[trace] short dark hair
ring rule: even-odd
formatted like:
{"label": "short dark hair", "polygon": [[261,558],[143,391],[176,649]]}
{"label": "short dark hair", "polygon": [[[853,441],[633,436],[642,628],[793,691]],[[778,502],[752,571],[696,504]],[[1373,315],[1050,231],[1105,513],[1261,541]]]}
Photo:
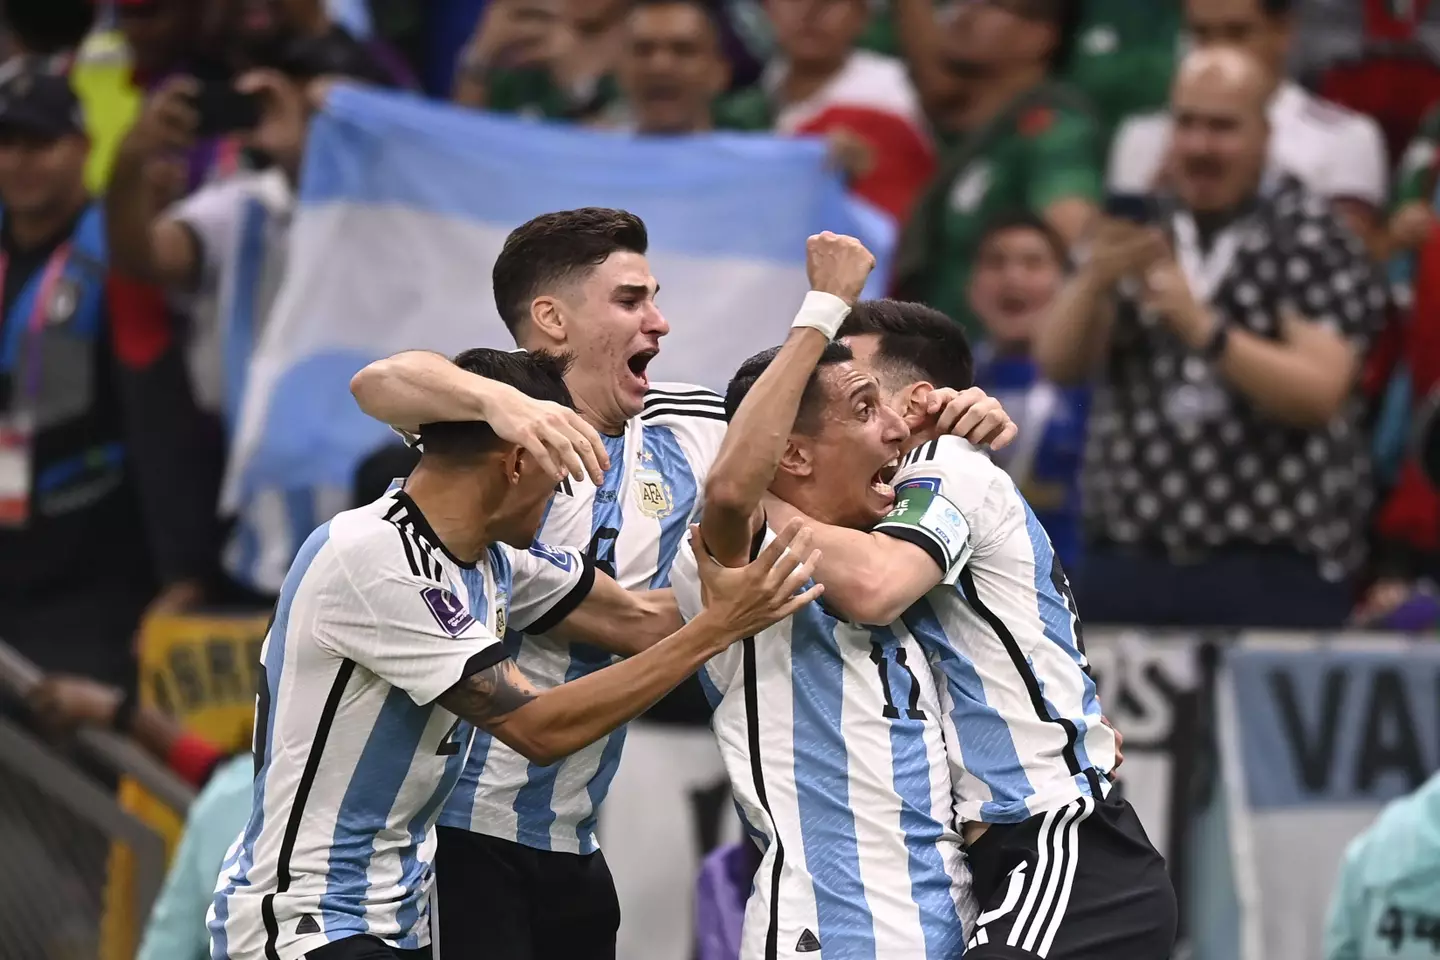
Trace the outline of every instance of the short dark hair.
{"label": "short dark hair", "polygon": [[656,8],[672,6],[688,6],[701,13],[706,21],[714,32],[717,46],[723,42],[724,33],[719,14],[711,3],[701,0],[632,0],[628,11],[632,13],[648,8]]}
{"label": "short dark hair", "polygon": [[626,211],[606,208],[587,207],[543,214],[518,227],[508,235],[492,271],[492,283],[497,310],[512,335],[516,334],[522,320],[528,317],[532,300],[552,288],[594,268],[617,250],[645,254],[649,239],[645,225],[639,217]]}
{"label": "short dark hair", "polygon": [[968,341],[961,327],[944,314],[923,304],[882,299],[857,302],[839,329],[837,336],[878,335],[879,344],[877,357],[881,366],[894,376],[910,382],[925,380],[937,387],[965,389],[974,384],[974,361]]}
{"label": "short dark hair", "polygon": [[1261,6],[1264,13],[1269,17],[1276,18],[1286,16],[1292,13],[1295,5],[1294,0],[1261,0]]}
{"label": "short dark hair", "polygon": [[[486,348],[475,348],[461,353],[452,360],[459,368],[487,379],[506,384],[535,399],[557,403],[573,409],[574,404],[563,377],[569,366],[570,357],[541,352],[505,351]],[[489,424],[481,421],[424,423],[419,430],[423,454],[468,459],[499,449],[504,445]]]}
{"label": "short dark hair", "polygon": [[1064,240],[1056,230],[1042,217],[1030,210],[1013,210],[1002,212],[987,220],[975,246],[977,252],[987,243],[998,234],[1013,230],[1030,230],[1041,234],[1062,268],[1068,270],[1070,266],[1068,251]]}
{"label": "short dark hair", "polygon": [[[818,412],[823,402],[822,389],[819,382],[821,370],[825,367],[853,360],[854,354],[847,345],[832,341],[825,348],[804,389],[796,416],[794,430],[806,434],[813,434],[817,428]],[[742,364],[728,384],[725,397],[726,420],[732,419],[748,393],[781,350],[777,345],[751,357]]]}
{"label": "short dark hair", "polygon": [[1015,7],[1021,15],[1033,20],[1042,20],[1050,23],[1056,31],[1056,43],[1050,54],[1048,68],[1053,73],[1063,73],[1069,65],[1072,58],[1082,12],[1080,0],[1021,0]]}

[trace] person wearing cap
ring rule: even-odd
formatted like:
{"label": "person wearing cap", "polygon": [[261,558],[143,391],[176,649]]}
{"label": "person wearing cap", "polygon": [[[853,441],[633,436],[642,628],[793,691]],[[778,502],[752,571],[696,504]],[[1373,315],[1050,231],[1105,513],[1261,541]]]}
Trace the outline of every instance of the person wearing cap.
{"label": "person wearing cap", "polygon": [[81,107],[65,79],[43,72],[22,72],[0,87],[0,399],[0,637],[45,669],[81,673],[122,684],[128,681],[132,631],[153,589],[143,527],[131,481],[106,298],[107,250],[102,208],[86,193],[84,172],[89,150]]}

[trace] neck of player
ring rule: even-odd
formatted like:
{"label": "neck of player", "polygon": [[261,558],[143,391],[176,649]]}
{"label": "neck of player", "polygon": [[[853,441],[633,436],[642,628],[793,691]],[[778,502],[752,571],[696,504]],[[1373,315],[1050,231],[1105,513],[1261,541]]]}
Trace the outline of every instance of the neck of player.
{"label": "neck of player", "polygon": [[624,433],[625,426],[629,418],[612,399],[605,402],[599,402],[587,395],[585,387],[567,378],[567,385],[570,389],[576,412],[599,433],[609,436],[619,436]]}
{"label": "neck of player", "polygon": [[477,467],[473,464],[452,464],[422,459],[405,483],[405,491],[419,509],[444,548],[457,559],[465,563],[477,562],[490,544],[500,539],[497,526],[504,521],[501,510],[509,486],[497,471]]}

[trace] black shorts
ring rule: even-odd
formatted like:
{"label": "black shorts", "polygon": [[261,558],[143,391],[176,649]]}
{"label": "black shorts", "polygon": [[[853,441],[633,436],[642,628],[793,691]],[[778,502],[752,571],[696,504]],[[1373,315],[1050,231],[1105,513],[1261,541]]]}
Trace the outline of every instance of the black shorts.
{"label": "black shorts", "polygon": [[619,906],[611,875],[601,852],[585,855],[537,850],[524,845],[441,825],[437,829],[436,878],[432,908],[432,945],[439,960],[614,960],[620,915]]}
{"label": "black shorts", "polygon": [[1124,800],[1096,800],[1086,797],[1017,824],[993,825],[968,849],[974,892],[982,910],[964,956],[971,960],[1169,960],[1176,936],[1177,901],[1162,858],[1150,843],[1133,809]]}
{"label": "black shorts", "polygon": [[326,944],[305,954],[306,960],[432,960],[431,947],[410,950],[403,950],[392,947],[375,937],[368,935],[358,935]]}

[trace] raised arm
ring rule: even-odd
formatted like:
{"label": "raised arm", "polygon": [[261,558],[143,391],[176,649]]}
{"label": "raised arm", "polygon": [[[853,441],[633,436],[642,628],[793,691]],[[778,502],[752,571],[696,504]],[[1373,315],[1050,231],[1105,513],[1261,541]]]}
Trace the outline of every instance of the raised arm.
{"label": "raised arm", "polygon": [[859,296],[875,260],[858,240],[825,232],[807,240],[807,269],[812,286],[784,344],[735,412],[705,484],[705,508],[701,524],[703,540],[711,555],[726,565],[741,566],[747,559],[754,531],[764,518],[759,507],[782,457],[806,386],[825,348]]}
{"label": "raised arm", "polygon": [[406,351],[369,364],[351,378],[351,391],[363,413],[415,436],[423,424],[477,420],[487,422],[501,438],[523,447],[560,480],[566,473],[579,480],[587,473],[598,485],[610,463],[598,433],[575,412],[558,404],[534,400],[510,386],[483,378],[462,369],[440,354],[418,350]]}
{"label": "raised arm", "polygon": [[[734,570],[723,568],[697,549],[701,580],[706,592],[706,608],[689,623],[643,652],[588,676],[545,691],[534,690],[508,658],[462,680],[439,697],[440,705],[486,730],[535,763],[547,765],[589,745],[645,711],[709,659],[741,637],[753,635],[815,599],[822,588],[814,586],[799,595],[795,592],[811,577],[816,555],[799,564],[793,558],[808,549],[809,537],[797,522],[772,542],[750,565]],[[788,557],[783,554],[792,541],[795,549]]]}

